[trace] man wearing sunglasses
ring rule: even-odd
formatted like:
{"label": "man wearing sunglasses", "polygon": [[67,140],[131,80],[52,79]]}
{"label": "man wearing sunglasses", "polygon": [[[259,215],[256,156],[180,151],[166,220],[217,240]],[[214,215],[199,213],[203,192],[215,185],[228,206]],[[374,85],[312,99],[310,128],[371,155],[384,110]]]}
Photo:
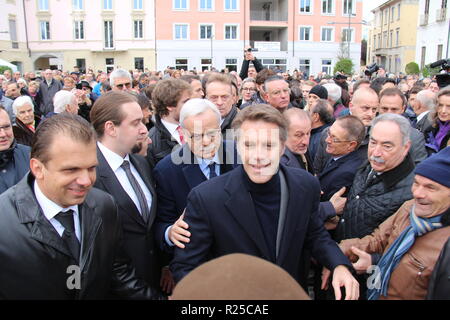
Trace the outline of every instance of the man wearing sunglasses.
{"label": "man wearing sunglasses", "polygon": [[110,75],[110,84],[112,88],[112,90],[117,91],[124,91],[128,92],[131,90],[132,86],[132,78],[129,72],[123,69],[115,69]]}

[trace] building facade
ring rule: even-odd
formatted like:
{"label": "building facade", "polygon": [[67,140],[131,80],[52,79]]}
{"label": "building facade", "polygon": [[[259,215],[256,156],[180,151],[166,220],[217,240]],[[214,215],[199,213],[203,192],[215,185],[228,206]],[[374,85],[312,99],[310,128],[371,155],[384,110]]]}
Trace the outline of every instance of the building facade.
{"label": "building facade", "polygon": [[339,54],[347,56],[350,46],[350,57],[355,65],[355,71],[359,71],[362,33],[362,0],[184,0],[156,0],[156,53],[157,69],[161,70],[169,66],[181,69],[205,70],[213,66],[219,70],[226,68],[239,71],[243,58],[243,50],[247,45],[259,50],[253,54],[261,60],[264,66],[291,72],[295,69],[302,70],[308,75],[320,72],[332,73]]}
{"label": "building facade", "polygon": [[386,71],[397,74],[401,72],[405,73],[405,67],[408,63],[416,61],[416,38],[419,0],[389,0],[373,10],[374,18],[372,22],[372,27],[369,32],[368,43],[367,64],[375,62],[384,67]]}
{"label": "building facade", "polygon": [[449,58],[450,19],[450,10],[446,0],[436,0],[432,1],[428,0],[419,0],[419,13],[416,50],[415,60],[419,65],[422,70],[424,66],[439,60]]}

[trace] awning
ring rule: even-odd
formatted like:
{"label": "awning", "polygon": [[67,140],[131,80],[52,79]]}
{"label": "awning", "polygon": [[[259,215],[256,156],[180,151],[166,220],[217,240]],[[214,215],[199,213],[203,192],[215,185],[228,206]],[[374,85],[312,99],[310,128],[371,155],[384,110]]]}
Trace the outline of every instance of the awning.
{"label": "awning", "polygon": [[0,66],[7,66],[11,68],[13,72],[16,72],[17,70],[17,66],[9,62],[2,59],[0,59]]}

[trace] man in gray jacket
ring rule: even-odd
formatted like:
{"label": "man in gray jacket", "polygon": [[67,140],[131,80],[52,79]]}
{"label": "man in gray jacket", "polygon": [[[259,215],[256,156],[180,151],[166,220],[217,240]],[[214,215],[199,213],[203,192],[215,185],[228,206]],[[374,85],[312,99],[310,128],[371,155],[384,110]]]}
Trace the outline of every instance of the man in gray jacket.
{"label": "man in gray jacket", "polygon": [[47,114],[54,111],[53,100],[54,95],[63,88],[63,86],[60,81],[58,81],[53,78],[53,74],[51,70],[47,69],[44,73],[44,80],[40,84],[38,95],[38,101],[40,101],[39,110],[41,114],[45,116]]}

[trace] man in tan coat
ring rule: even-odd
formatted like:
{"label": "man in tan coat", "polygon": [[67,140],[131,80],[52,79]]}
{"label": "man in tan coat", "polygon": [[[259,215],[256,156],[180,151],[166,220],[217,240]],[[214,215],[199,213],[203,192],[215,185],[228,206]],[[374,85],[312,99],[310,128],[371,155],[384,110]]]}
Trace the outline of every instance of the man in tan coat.
{"label": "man in tan coat", "polygon": [[351,260],[355,269],[360,273],[367,272],[371,274],[367,282],[369,300],[384,299],[400,299],[404,300],[425,299],[431,274],[441,251],[450,234],[450,147],[447,147],[437,154],[425,160],[415,168],[416,173],[412,189],[414,199],[405,202],[398,211],[379,226],[372,234],[360,239],[350,239],[340,242],[340,248]]}

